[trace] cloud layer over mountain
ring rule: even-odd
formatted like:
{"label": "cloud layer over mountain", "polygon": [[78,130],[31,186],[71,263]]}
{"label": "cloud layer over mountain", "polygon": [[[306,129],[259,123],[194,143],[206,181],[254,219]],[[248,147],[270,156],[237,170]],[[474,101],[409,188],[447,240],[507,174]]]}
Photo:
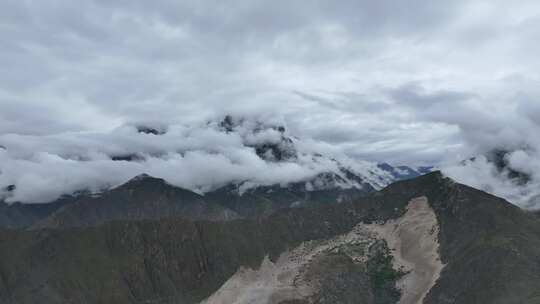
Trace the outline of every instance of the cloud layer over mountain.
{"label": "cloud layer over mountain", "polygon": [[[323,143],[318,143],[308,140],[291,139],[284,127],[248,120],[242,120],[229,127],[217,122],[200,123],[194,126],[172,125],[160,130],[161,126],[155,127],[127,125],[108,133],[84,133],[78,132],[44,136],[22,135],[13,134],[0,136],[0,141],[5,145],[0,150],[0,194],[9,202],[47,202],[82,189],[96,192],[121,184],[139,174],[146,173],[166,179],[169,183],[199,192],[205,192],[230,183],[243,183],[244,188],[260,185],[284,184],[312,179],[318,174],[328,172],[339,172],[338,166],[346,166],[363,174],[367,181],[373,181],[374,186],[390,177],[375,164],[363,161],[354,161]],[[339,164],[332,159],[340,159]],[[326,152],[324,157],[319,154]]]}
{"label": "cloud layer over mountain", "polygon": [[[209,164],[220,155],[187,154],[180,160],[167,153],[184,145],[168,137],[183,138],[184,126],[232,113],[237,115],[279,117],[287,123],[292,134],[354,159],[418,165],[431,164],[441,165],[453,177],[512,199],[525,206],[540,182],[534,173],[540,163],[537,134],[540,129],[540,61],[536,60],[539,52],[540,4],[533,0],[520,1],[509,5],[507,1],[388,1],[229,1],[222,3],[211,1],[108,1],[96,0],[80,2],[61,0],[55,2],[6,0],[0,4],[0,62],[4,72],[0,76],[0,145],[9,146],[8,152],[0,150],[0,170],[22,176],[26,172],[56,170],[58,175],[91,170],[83,175],[94,181],[116,182],[144,169],[158,173],[159,168],[179,168]],[[496,149],[511,151],[507,163],[531,174],[531,180],[517,186],[488,161],[454,168],[455,164]],[[148,135],[133,136],[125,126],[141,121],[172,127],[159,142]],[[149,169],[136,162],[109,164],[103,155],[133,152],[145,153]],[[186,141],[196,146],[199,140],[229,148],[234,138],[213,138],[211,134],[197,134]],[[245,151],[232,149],[226,158],[238,154],[249,170],[266,170],[268,165],[243,157]],[[28,175],[28,185],[43,184],[43,190],[59,183]],[[279,175],[297,177],[307,173],[303,169],[279,168]],[[251,174],[238,169],[234,161],[220,170],[243,177]],[[74,188],[85,182],[65,174],[65,183]],[[75,161],[68,155],[83,155],[86,159]],[[56,165],[41,168],[35,163],[51,163]]]}

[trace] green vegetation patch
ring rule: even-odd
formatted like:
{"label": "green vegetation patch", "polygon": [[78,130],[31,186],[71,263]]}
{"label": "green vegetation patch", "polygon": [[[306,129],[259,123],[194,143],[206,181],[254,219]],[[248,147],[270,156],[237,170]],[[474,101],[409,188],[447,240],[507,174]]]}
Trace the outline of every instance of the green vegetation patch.
{"label": "green vegetation patch", "polygon": [[369,258],[366,265],[366,269],[369,277],[371,286],[375,299],[375,303],[379,304],[392,303],[396,303],[401,298],[401,292],[396,286],[396,282],[406,273],[401,271],[395,270],[392,265],[393,258],[385,241],[380,240],[371,245],[369,252]]}

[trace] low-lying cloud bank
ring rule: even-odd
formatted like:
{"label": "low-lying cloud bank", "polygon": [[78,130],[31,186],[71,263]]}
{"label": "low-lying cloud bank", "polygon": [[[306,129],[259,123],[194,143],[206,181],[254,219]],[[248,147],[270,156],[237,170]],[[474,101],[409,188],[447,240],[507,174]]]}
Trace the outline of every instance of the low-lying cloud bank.
{"label": "low-lying cloud bank", "polygon": [[[244,187],[288,183],[308,180],[324,172],[339,172],[339,164],[351,169],[377,189],[392,181],[392,177],[373,162],[361,161],[358,156],[348,157],[347,151],[326,141],[294,137],[286,127],[283,119],[265,116],[229,121],[218,119],[188,125],[151,123],[141,124],[127,124],[108,132],[70,132],[48,135],[0,134],[0,198],[10,202],[47,202],[82,189],[96,192],[120,184],[141,173],[145,173],[166,179],[171,184],[203,193],[232,182],[244,183]],[[458,95],[458,101],[448,102],[447,93],[423,91],[416,87],[405,87],[392,94],[391,101],[399,105],[399,101],[409,100],[406,105],[419,121],[457,127],[458,143],[448,154],[446,160],[433,164],[442,169],[445,174],[459,182],[481,189],[504,198],[525,209],[540,209],[540,141],[536,135],[540,125],[540,108],[530,101],[508,103],[494,102],[489,110],[478,106],[477,97],[465,94]],[[384,161],[384,153],[379,160]]]}
{"label": "low-lying cloud bank", "polygon": [[[374,163],[353,161],[334,151],[323,143],[302,140],[289,136],[286,130],[272,123],[262,123],[246,120],[229,127],[223,123],[208,122],[193,126],[178,125],[162,126],[145,126],[127,125],[106,133],[77,132],[43,136],[9,134],[0,136],[0,183],[1,195],[7,202],[45,202],[53,200],[64,194],[70,194],[81,189],[96,192],[122,183],[139,174],[145,173],[163,178],[172,184],[199,192],[205,192],[232,182],[244,182],[250,186],[288,183],[310,179],[320,173],[338,171],[337,164],[332,158],[336,157],[349,167],[365,173],[367,178],[377,182],[388,173],[381,170]],[[291,147],[280,147],[280,155],[273,155],[272,145],[291,145]],[[317,151],[324,151],[332,157],[321,157]],[[262,147],[268,150],[258,151],[256,147]],[[275,157],[283,158],[278,161]]]}
{"label": "low-lying cloud bank", "polygon": [[443,170],[446,175],[460,182],[504,198],[522,208],[535,210],[540,209],[540,172],[539,170],[540,158],[536,151],[516,150],[503,154],[502,159],[496,160],[483,155],[453,165],[447,164]]}
{"label": "low-lying cloud bank", "polygon": [[[448,123],[453,123],[459,127],[465,143],[460,153],[451,157],[441,166],[444,172],[449,176],[462,183],[475,187],[504,198],[525,209],[540,209],[540,140],[537,135],[540,128],[540,107],[536,102],[526,99],[520,101],[494,102],[488,107],[475,108],[471,107],[460,107],[453,109],[461,113],[468,113],[461,118],[452,122],[446,121]],[[520,100],[519,96],[513,96],[515,100]]]}

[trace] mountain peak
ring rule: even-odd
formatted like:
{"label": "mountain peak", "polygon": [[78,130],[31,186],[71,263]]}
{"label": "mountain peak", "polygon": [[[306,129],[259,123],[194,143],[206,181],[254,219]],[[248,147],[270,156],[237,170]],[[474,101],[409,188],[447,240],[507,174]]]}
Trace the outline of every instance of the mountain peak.
{"label": "mountain peak", "polygon": [[140,174],[132,178],[130,181],[137,181],[146,179],[151,178],[155,178],[149,175],[150,174],[143,173],[141,174]]}
{"label": "mountain peak", "polygon": [[132,178],[125,183],[120,186],[121,187],[125,187],[138,186],[144,184],[154,185],[161,184],[167,184],[165,180],[164,179],[155,177],[145,173],[142,173]]}
{"label": "mountain peak", "polygon": [[162,135],[166,133],[167,133],[167,128],[163,126],[154,126],[146,125],[138,124],[140,125],[135,125],[135,127],[138,133],[148,134],[155,135]]}

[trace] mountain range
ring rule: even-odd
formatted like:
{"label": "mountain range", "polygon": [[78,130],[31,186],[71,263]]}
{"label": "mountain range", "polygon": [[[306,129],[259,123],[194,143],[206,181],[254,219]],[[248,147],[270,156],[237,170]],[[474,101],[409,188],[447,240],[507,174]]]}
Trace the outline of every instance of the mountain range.
{"label": "mountain range", "polygon": [[[437,171],[417,178],[398,182],[383,189],[350,201],[280,209],[266,216],[233,219],[236,213],[223,221],[219,216],[210,221],[197,219],[203,209],[208,214],[225,214],[221,208],[202,208],[204,201],[200,196],[172,187],[162,180],[146,176],[141,176],[105,194],[111,205],[106,212],[91,212],[83,199],[79,206],[81,213],[89,213],[84,222],[54,221],[46,220],[27,230],[4,229],[0,231],[0,303],[56,303],[466,303],[540,303],[540,221],[538,217],[492,195],[454,182]],[[145,204],[135,200],[133,209],[126,208],[130,193],[138,197],[144,193],[152,197],[153,207],[170,206],[167,198],[183,200],[185,216],[171,216],[153,213],[153,217],[141,220],[137,213]]]}
{"label": "mountain range", "polygon": [[209,220],[218,221],[267,216],[283,208],[291,208],[350,202],[375,191],[367,182],[361,187],[342,188],[336,185],[328,186],[328,184],[334,183],[338,176],[329,174],[317,176],[316,181],[328,182],[323,188],[306,188],[306,181],[284,185],[261,186],[242,191],[241,185],[231,184],[206,193],[203,195],[171,185],[162,179],[142,174],[119,186],[99,193],[83,192],[64,196],[50,203],[27,204],[21,203],[8,204],[0,201],[0,226],[8,228],[26,229],[90,226],[114,220],[132,220],[155,219],[175,216],[195,220]]}
{"label": "mountain range", "polygon": [[[202,191],[181,187],[166,179],[145,174],[137,175],[126,182],[96,191],[85,189],[64,195],[54,201],[41,203],[12,202],[17,185],[6,185],[0,205],[0,304],[37,303],[144,303],[259,304],[356,303],[380,304],[455,303],[540,304],[540,214],[521,209],[501,198],[456,182],[430,167],[415,168],[365,162],[359,164],[302,149],[302,141],[289,135],[283,126],[255,123],[227,117],[215,126],[219,132],[240,134],[241,144],[261,160],[278,166],[290,164],[320,166],[305,178],[276,183],[261,182],[256,179],[236,179]],[[114,162],[144,162],[144,154],[109,155]],[[146,136],[165,136],[167,129],[137,126],[136,130]],[[526,177],[510,172],[515,179]],[[500,152],[493,159],[505,159]]]}
{"label": "mountain range", "polygon": [[[316,153],[301,148],[302,141],[289,134],[284,126],[228,116],[218,123],[208,122],[207,127],[219,133],[233,133],[241,138],[241,146],[253,151],[256,157],[265,162],[277,165],[288,165],[314,167],[313,173],[300,180],[275,183],[262,183],[256,180],[232,180],[216,187],[206,187],[204,192],[193,189],[187,189],[174,185],[163,179],[141,174],[121,185],[112,186],[96,191],[81,189],[73,193],[65,194],[56,200],[42,203],[15,202],[7,203],[17,190],[17,185],[7,185],[0,199],[0,227],[17,228],[48,228],[64,226],[88,226],[112,220],[133,219],[154,219],[169,216],[177,216],[198,220],[226,220],[267,216],[282,208],[320,205],[346,202],[350,202],[375,191],[395,181],[417,177],[432,170],[431,167],[412,168],[407,166],[395,166],[385,163],[358,162],[352,163],[337,159],[333,156]],[[130,153],[132,154],[110,154],[110,159],[116,162],[144,162],[144,154]],[[137,125],[136,131],[146,136],[161,136],[168,133],[166,128]]]}

